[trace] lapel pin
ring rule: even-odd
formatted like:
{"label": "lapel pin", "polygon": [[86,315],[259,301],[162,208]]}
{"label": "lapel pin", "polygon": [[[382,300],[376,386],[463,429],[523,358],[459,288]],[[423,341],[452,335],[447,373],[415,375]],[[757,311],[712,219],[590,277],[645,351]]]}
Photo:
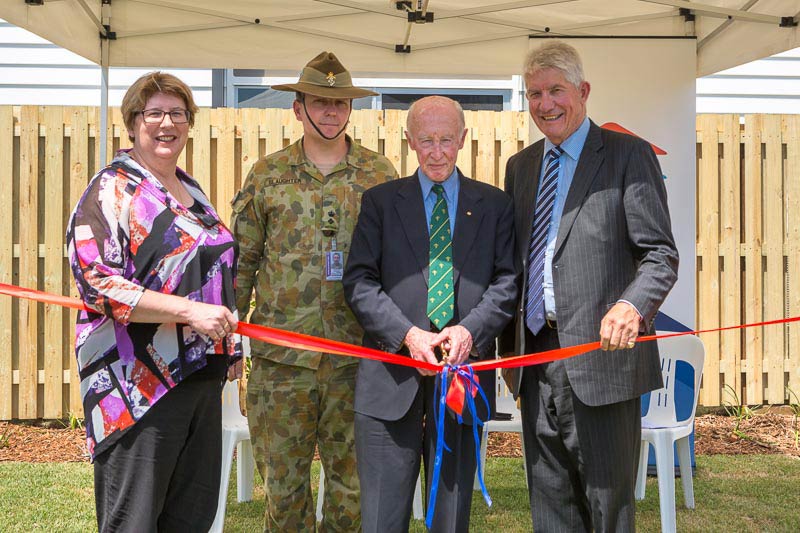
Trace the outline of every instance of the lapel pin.
{"label": "lapel pin", "polygon": [[466,211],[466,215],[469,216],[473,215],[472,214],[472,212],[470,211]]}

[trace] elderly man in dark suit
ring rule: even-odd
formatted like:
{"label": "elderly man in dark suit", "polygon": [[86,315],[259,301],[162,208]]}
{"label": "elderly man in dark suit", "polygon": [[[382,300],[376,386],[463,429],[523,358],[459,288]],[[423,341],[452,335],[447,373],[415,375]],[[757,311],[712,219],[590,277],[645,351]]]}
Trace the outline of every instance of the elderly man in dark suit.
{"label": "elderly man in dark suit", "polygon": [[[516,299],[512,202],[509,196],[495,187],[466,178],[454,165],[466,133],[462,109],[455,101],[434,95],[415,102],[409,110],[406,136],[419,161],[419,171],[408,177],[379,185],[365,192],[343,279],[345,297],[365,331],[364,345],[437,364],[436,349],[444,347],[446,361],[452,365],[495,356],[495,339],[512,317]],[[431,417],[434,400],[434,373],[362,359],[357,374],[355,408],[356,453],[361,489],[362,524],[364,532],[407,532],[422,451],[428,474],[432,471],[437,429]],[[432,531],[467,532],[476,460],[472,428],[459,425],[452,412],[447,413],[444,432],[451,452],[444,452]],[[481,386],[493,400],[494,371],[480,376]],[[427,493],[431,491],[431,475],[427,475]]]}
{"label": "elderly man in dark suit", "polygon": [[637,334],[651,331],[654,317],[677,278],[678,256],[671,231],[665,188],[657,159],[647,143],[632,136],[602,130],[586,117],[586,103],[590,92],[577,51],[563,42],[551,41],[532,51],[526,59],[524,78],[530,114],[545,138],[510,158],[506,171],[506,190],[514,199],[518,257],[523,266],[520,285],[521,297],[515,326],[509,327],[500,342],[501,353],[531,353],[600,340],[603,349],[570,359],[504,373],[511,389],[521,396],[524,442],[534,531],[634,531],[634,484],[640,440],[640,395],[661,386],[661,372],[656,343],[636,344]]}

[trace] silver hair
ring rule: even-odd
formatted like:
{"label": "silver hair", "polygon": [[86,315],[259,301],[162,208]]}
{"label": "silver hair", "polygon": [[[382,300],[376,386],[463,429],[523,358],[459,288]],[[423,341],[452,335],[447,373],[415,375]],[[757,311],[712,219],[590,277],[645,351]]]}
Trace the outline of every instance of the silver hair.
{"label": "silver hair", "polygon": [[527,54],[524,65],[524,75],[532,74],[541,69],[553,68],[562,72],[567,80],[577,88],[584,80],[584,76],[581,58],[574,47],[562,41],[554,40],[548,40],[540,46],[532,50]]}
{"label": "silver hair", "polygon": [[463,108],[457,101],[443,96],[433,95],[416,100],[412,103],[408,110],[406,125],[406,130],[411,133],[412,125],[417,119],[418,113],[419,115],[418,104],[430,102],[442,105],[450,104],[457,111],[460,126],[458,130],[463,131],[465,128],[465,120]]}

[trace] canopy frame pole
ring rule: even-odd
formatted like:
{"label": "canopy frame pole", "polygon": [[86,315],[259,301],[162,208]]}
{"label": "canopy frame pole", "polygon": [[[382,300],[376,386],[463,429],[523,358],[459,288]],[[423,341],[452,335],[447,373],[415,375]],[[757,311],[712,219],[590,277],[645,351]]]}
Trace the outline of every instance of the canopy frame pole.
{"label": "canopy frame pole", "polygon": [[448,11],[442,11],[436,16],[441,20],[457,17],[462,18],[468,18],[474,15],[491,14],[529,7],[546,6],[557,4],[574,2],[578,0],[525,0],[498,4],[484,5],[471,8]]}
{"label": "canopy frame pole", "polygon": [[[698,51],[706,45],[712,40],[717,37],[733,23],[734,19],[727,19],[721,24],[704,37],[698,41],[697,46]],[[750,0],[739,9],[747,11],[760,0]]]}
{"label": "canopy frame pole", "polygon": [[99,145],[100,156],[99,161],[101,167],[105,167],[108,161],[107,147],[108,137],[108,93],[109,85],[108,78],[109,74],[108,61],[107,44],[101,44],[101,47],[107,49],[100,52],[103,63],[101,66],[101,80],[100,95],[101,97],[99,133],[100,140]]}
{"label": "canopy frame pole", "polygon": [[171,27],[152,30],[142,30],[126,32],[115,32],[117,39],[146,36],[163,35],[174,34],[183,32],[200,31],[212,29],[223,29],[254,24],[250,22],[230,21],[224,22],[217,22],[193,25]]}
{"label": "canopy frame pole", "polygon": [[730,19],[779,25],[782,23],[782,17],[751,12],[740,9],[733,9],[682,0],[640,0],[647,3],[690,9],[694,13],[712,17]]}
{"label": "canopy frame pole", "polygon": [[212,16],[232,21],[237,21],[247,23],[254,23],[254,19],[249,17],[240,16],[229,12],[224,11],[201,8],[194,6],[189,6],[165,0],[137,0],[139,3],[159,7],[163,7],[179,11]]}
{"label": "canopy frame pole", "polygon": [[107,31],[100,19],[97,18],[91,8],[87,5],[86,0],[77,0],[78,3],[89,18],[92,22],[98,29],[101,35],[105,35]]}
{"label": "canopy frame pole", "polygon": [[108,162],[108,112],[109,104],[108,100],[109,84],[109,52],[111,36],[110,30],[111,10],[111,0],[102,0],[101,14],[102,22],[105,30],[105,34],[100,34],[101,60],[101,85],[100,90],[101,104],[100,108],[99,157],[100,168],[105,167]]}

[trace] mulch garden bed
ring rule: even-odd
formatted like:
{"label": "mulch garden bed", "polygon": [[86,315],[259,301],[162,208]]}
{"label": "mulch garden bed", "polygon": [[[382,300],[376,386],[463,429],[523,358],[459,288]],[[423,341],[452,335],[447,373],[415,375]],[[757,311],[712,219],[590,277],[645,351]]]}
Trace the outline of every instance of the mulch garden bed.
{"label": "mulch garden bed", "polygon": [[736,421],[731,417],[710,414],[696,418],[696,453],[705,455],[716,454],[733,454],[737,455],[754,454],[783,454],[800,458],[800,444],[795,436],[795,431],[800,430],[800,426],[796,426],[793,415],[765,412],[741,421],[738,433],[734,432]]}
{"label": "mulch garden bed", "polygon": [[[734,433],[735,419],[731,417],[711,414],[696,417],[696,453],[701,455],[716,454],[784,454],[800,458],[800,448],[796,442],[793,415],[767,411],[741,421],[738,433]],[[70,429],[59,421],[31,423],[0,422],[0,461],[45,462],[81,462],[88,461],[82,429]],[[491,457],[522,457],[519,435],[514,433],[491,433],[487,453]]]}
{"label": "mulch garden bed", "polygon": [[81,462],[88,461],[88,455],[86,450],[84,430],[65,427],[60,421],[46,421],[48,422],[20,423],[0,422],[0,461],[15,461],[36,463],[53,462]]}

